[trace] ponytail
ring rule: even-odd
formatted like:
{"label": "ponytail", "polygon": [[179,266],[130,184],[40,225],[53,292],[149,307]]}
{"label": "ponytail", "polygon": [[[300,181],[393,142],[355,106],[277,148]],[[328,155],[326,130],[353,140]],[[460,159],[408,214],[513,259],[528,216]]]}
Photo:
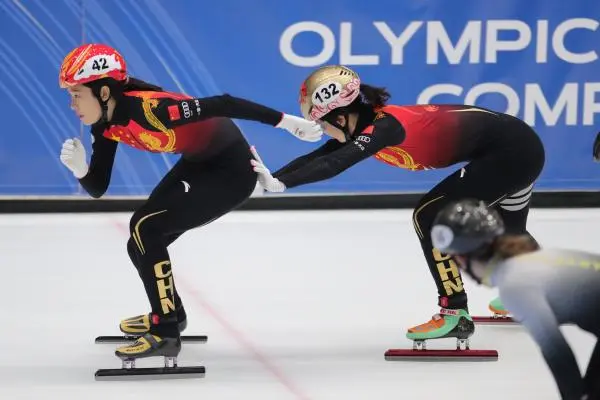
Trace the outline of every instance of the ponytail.
{"label": "ponytail", "polygon": [[374,108],[384,107],[391,96],[389,92],[385,88],[372,86],[365,84],[360,84],[360,94],[359,98],[363,101],[362,102],[367,104]]}
{"label": "ponytail", "polygon": [[165,91],[161,87],[141,80],[130,76],[127,80],[123,87],[123,92],[134,91],[155,91],[160,92]]}
{"label": "ponytail", "polygon": [[385,106],[391,95],[385,88],[377,87],[365,84],[360,84],[360,94],[352,103],[345,107],[339,108],[335,110],[338,114],[344,112],[357,113],[361,115],[369,116],[374,115],[374,110],[381,107]]}
{"label": "ponytail", "polygon": [[102,87],[106,86],[110,89],[111,97],[118,101],[123,95],[123,93],[131,91],[157,91],[161,92],[165,90],[156,85],[148,83],[137,78],[129,77],[125,82],[117,81],[112,78],[104,78],[84,84],[86,86],[90,87],[93,93],[98,99],[100,102],[100,92]]}

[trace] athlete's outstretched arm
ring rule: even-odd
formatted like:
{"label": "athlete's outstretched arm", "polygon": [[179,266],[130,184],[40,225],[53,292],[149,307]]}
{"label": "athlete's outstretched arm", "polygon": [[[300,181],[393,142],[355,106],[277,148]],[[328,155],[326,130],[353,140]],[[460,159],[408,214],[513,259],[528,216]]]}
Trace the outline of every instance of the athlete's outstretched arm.
{"label": "athlete's outstretched arm", "polygon": [[216,117],[223,117],[255,121],[287,130],[299,139],[312,142],[320,140],[323,132],[320,126],[315,122],[283,113],[271,108],[245,99],[225,94],[224,95],[180,100],[168,98],[161,99],[154,113],[161,122],[168,128],[176,127],[189,123]]}
{"label": "athlete's outstretched arm", "polygon": [[296,158],[275,172],[273,173],[273,177],[277,178],[282,175],[289,173],[298,169],[302,167],[312,161],[320,157],[328,154],[344,146],[344,144],[334,139],[329,139],[326,143],[315,150],[311,152]]}
{"label": "athlete's outstretched arm", "polygon": [[216,96],[180,100],[168,98],[161,99],[155,113],[168,127],[173,127],[183,125],[190,122],[199,121],[215,117],[224,117],[258,121],[262,123],[274,126],[278,124],[282,117],[283,113],[248,100],[224,94]]}
{"label": "athlete's outstretched arm", "polygon": [[301,167],[286,173],[280,174],[277,178],[284,184],[286,188],[290,188],[314,182],[330,179],[363,160],[374,155],[376,153],[386,147],[402,143],[405,137],[405,132],[401,125],[390,116],[375,121],[372,132],[359,135],[353,141],[345,143],[342,147],[330,153],[312,160]]}

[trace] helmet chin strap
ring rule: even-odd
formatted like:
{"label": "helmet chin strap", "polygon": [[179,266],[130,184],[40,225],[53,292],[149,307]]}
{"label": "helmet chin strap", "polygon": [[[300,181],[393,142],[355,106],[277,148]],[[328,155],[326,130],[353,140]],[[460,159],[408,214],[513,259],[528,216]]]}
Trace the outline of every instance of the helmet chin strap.
{"label": "helmet chin strap", "polygon": [[109,99],[105,100],[103,100],[100,98],[99,97],[99,101],[102,108],[102,114],[101,118],[102,122],[106,123],[106,125],[109,121],[108,120],[108,103]]}
{"label": "helmet chin strap", "polygon": [[108,124],[109,120],[108,119],[108,103],[110,99],[110,95],[108,99],[104,100],[103,100],[100,91],[101,93],[101,86],[92,86],[91,88],[94,96],[98,101],[101,107],[102,111],[101,119],[97,122],[101,122],[105,124]]}

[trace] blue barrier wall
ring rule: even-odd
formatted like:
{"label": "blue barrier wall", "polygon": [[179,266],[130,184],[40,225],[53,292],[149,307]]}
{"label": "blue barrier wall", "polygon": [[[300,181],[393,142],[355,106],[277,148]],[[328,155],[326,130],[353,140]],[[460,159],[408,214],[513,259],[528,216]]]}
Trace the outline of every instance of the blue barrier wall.
{"label": "blue barrier wall", "polygon": [[[547,163],[536,190],[600,189],[600,165],[592,163],[591,148],[599,123],[600,105],[600,1],[535,0],[523,1],[436,0],[320,1],[285,2],[262,0],[222,0],[215,2],[192,0],[0,0],[0,84],[2,132],[0,136],[0,195],[40,194],[48,195],[81,193],[77,183],[57,159],[63,139],[81,135],[89,149],[89,134],[70,110],[68,95],[57,88],[58,65],[69,50],[83,42],[103,42],[119,49],[125,57],[134,76],[198,97],[226,92],[258,101],[289,113],[299,114],[297,100],[300,83],[315,67],[330,63],[342,63],[356,69],[364,81],[390,88],[393,104],[430,102],[476,104],[521,116],[539,132],[547,148]],[[297,188],[295,192],[424,192],[450,171],[409,172],[368,160],[331,180]],[[109,195],[143,195],[149,192],[177,158],[172,155],[155,155],[120,146]],[[251,143],[255,144],[272,170],[317,145],[298,141],[284,131],[255,123],[238,122]]]}

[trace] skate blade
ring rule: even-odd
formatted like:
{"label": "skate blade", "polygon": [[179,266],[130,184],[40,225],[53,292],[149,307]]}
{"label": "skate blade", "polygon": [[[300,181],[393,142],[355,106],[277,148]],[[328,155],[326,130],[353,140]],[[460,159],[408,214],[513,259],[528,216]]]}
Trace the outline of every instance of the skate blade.
{"label": "skate blade", "polygon": [[205,376],[205,366],[199,366],[183,367],[180,366],[176,367],[165,367],[143,368],[129,368],[107,369],[100,369],[95,372],[95,380],[100,381],[116,381],[139,380],[150,379],[148,380],[165,379],[179,379],[202,378]]}
{"label": "skate blade", "polygon": [[385,360],[390,361],[401,361],[405,360],[414,361],[498,361],[498,352],[495,350],[418,350],[396,349],[390,349],[385,352]]}
{"label": "skate blade", "polygon": [[[118,336],[99,336],[95,338],[95,343],[109,343],[126,344],[131,343],[138,339],[140,336],[129,336],[122,335]],[[181,336],[182,342],[187,343],[206,343],[208,338],[204,335],[197,335],[195,336]]]}
{"label": "skate blade", "polygon": [[478,316],[473,316],[472,319],[474,323],[481,325],[518,325],[518,322],[514,320],[510,317],[505,317],[497,316],[499,317],[490,316],[492,317]]}

